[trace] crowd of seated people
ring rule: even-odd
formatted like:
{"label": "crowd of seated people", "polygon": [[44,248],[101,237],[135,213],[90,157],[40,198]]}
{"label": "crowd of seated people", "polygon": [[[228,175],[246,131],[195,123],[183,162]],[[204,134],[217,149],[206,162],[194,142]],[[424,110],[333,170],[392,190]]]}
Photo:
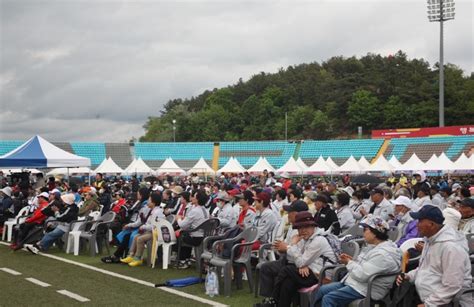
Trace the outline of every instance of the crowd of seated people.
{"label": "crowd of seated people", "polygon": [[[450,302],[460,289],[471,285],[471,271],[466,235],[474,234],[474,190],[469,182],[446,180],[442,178],[426,178],[424,172],[416,172],[411,179],[405,177],[379,184],[352,184],[346,175],[344,182],[325,178],[292,179],[287,175],[266,177],[243,174],[227,174],[204,182],[187,177],[175,178],[167,176],[146,181],[106,178],[99,173],[93,184],[73,185],[53,179],[34,184],[16,183],[2,186],[0,190],[0,223],[15,218],[23,207],[29,207],[26,216],[14,226],[11,247],[14,251],[25,248],[33,254],[48,251],[54,243],[60,246],[65,243],[65,235],[78,220],[96,218],[111,211],[116,218],[108,225],[113,235],[111,242],[116,247],[112,254],[101,258],[104,263],[123,263],[133,267],[143,265],[145,250],[153,238],[153,222],[159,220],[170,221],[182,245],[174,250],[177,269],[186,269],[194,262],[193,247],[201,245],[204,238],[204,231],[192,231],[212,217],[220,221],[216,233],[232,237],[253,226],[259,232],[252,248],[255,255],[263,244],[270,243],[277,259],[270,259],[261,265],[259,294],[264,298],[260,306],[289,306],[299,299],[299,290],[322,282],[322,286],[313,290],[311,303],[325,306],[344,306],[354,300],[366,298],[369,278],[381,272],[396,273],[404,269],[401,248],[404,243],[413,239],[420,241],[409,250],[408,256],[417,260],[395,284],[412,283],[416,290],[415,303],[431,306]],[[395,276],[380,278],[371,294],[373,299],[381,299],[394,284]],[[331,284],[331,273],[321,280],[320,273],[326,265],[346,266],[347,275]],[[360,254],[352,256],[341,252],[340,245],[352,240],[360,245]],[[273,237],[276,229],[284,229],[283,235],[279,238]]]}

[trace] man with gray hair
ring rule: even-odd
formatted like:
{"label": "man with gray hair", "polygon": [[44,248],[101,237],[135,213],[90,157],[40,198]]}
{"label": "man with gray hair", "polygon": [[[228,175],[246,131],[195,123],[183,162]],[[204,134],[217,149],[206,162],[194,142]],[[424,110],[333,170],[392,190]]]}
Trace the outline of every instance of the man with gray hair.
{"label": "man with gray hair", "polygon": [[[432,205],[425,205],[417,212],[410,212],[411,217],[419,221],[417,226],[421,236],[424,236],[424,246],[418,267],[404,275],[400,275],[397,279],[397,284],[400,285],[404,279],[409,281],[414,284],[422,304],[417,306],[440,306],[449,304],[460,290],[464,288],[470,288],[472,280],[471,271],[471,265],[469,257],[467,241],[464,235],[453,228],[443,225],[444,218],[440,209]],[[461,300],[461,306],[472,306],[472,299],[469,294]]]}

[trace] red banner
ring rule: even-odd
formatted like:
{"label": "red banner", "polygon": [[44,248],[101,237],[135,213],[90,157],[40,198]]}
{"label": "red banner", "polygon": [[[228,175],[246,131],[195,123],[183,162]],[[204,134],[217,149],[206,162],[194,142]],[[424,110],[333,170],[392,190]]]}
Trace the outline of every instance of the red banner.
{"label": "red banner", "polygon": [[474,125],[467,125],[463,126],[436,127],[420,128],[393,129],[385,130],[372,130],[372,138],[383,138],[388,139],[392,138],[415,137],[447,136],[455,136],[470,135],[474,135]]}

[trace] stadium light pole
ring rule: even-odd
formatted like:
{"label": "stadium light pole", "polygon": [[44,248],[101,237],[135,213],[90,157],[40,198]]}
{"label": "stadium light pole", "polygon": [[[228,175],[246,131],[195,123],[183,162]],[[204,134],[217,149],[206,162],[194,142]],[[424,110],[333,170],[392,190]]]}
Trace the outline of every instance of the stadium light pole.
{"label": "stadium light pole", "polygon": [[443,128],[445,124],[444,111],[444,50],[443,42],[444,36],[443,29],[444,31],[443,25],[444,21],[454,19],[455,15],[455,4],[454,0],[428,0],[428,18],[430,22],[440,22],[440,30],[439,69],[439,126]]}
{"label": "stadium light pole", "polygon": [[176,120],[174,119],[172,120],[173,128],[173,142],[176,142]]}

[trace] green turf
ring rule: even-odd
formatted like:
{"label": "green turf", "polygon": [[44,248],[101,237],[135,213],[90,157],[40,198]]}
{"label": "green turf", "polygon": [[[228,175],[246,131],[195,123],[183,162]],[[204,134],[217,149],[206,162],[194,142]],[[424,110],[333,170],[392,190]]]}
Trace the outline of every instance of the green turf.
{"label": "green turf", "polygon": [[[20,276],[14,276],[0,271],[0,284],[3,284],[0,296],[8,295],[0,300],[0,306],[30,306],[32,298],[35,305],[50,305],[61,306],[72,305],[80,303],[56,293],[56,290],[65,289],[91,299],[87,304],[91,305],[138,306],[184,306],[188,304],[195,306],[205,306],[196,301],[183,298],[172,294],[76,266],[41,256],[35,256],[25,251],[12,252],[5,245],[0,245],[0,267],[7,267],[24,273]],[[83,254],[76,256],[64,253],[54,246],[49,253],[54,255],[153,283],[162,283],[169,279],[193,276],[197,276],[196,269],[179,270],[172,268],[163,271],[159,264],[153,269],[147,266],[133,268],[120,264],[105,264],[100,261],[100,256],[92,257]],[[253,297],[246,282],[244,282],[244,289],[238,291],[234,285],[231,297],[218,296],[211,298],[204,294],[204,283],[177,289],[184,292],[232,306],[250,306],[259,301]],[[53,285],[48,288],[42,288],[25,280],[24,277],[33,277]],[[31,297],[21,295],[25,293],[31,293]]]}

